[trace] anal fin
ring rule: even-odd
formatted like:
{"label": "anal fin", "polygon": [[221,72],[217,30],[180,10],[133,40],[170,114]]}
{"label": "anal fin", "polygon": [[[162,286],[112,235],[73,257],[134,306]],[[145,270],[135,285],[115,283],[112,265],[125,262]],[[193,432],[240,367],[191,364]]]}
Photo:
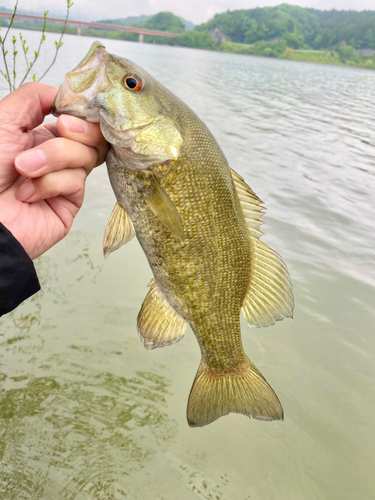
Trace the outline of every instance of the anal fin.
{"label": "anal fin", "polygon": [[145,348],[149,350],[159,347],[167,346],[176,343],[182,339],[186,330],[186,321],[177,313],[174,310],[161,295],[156,286],[153,280],[152,280],[150,289],[143,303],[137,319],[137,326],[139,335]]}
{"label": "anal fin", "polygon": [[133,225],[125,209],[117,202],[112,212],[106,227],[103,242],[103,251],[105,259],[112,252],[116,250],[128,242],[134,237],[135,233]]}

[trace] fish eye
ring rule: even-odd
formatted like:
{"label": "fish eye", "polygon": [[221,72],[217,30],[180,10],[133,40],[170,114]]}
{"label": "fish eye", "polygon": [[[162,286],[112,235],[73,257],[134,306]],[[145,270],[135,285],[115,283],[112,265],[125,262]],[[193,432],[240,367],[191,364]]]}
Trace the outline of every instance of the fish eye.
{"label": "fish eye", "polygon": [[127,88],[133,91],[141,91],[143,88],[143,83],[140,78],[137,77],[133,75],[129,75],[124,78],[124,83]]}

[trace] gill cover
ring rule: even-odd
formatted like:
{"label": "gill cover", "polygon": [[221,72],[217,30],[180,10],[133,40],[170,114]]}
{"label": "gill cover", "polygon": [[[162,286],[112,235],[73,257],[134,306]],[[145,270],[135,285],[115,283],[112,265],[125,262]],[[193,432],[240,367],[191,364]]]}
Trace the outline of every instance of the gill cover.
{"label": "gill cover", "polygon": [[[142,169],[178,158],[182,143],[182,137],[173,119],[168,116],[158,95],[158,90],[166,91],[157,81],[131,61],[108,53],[100,42],[95,42],[87,54],[74,70],[68,73],[54,101],[53,112],[55,116],[65,113],[81,117],[93,122],[99,122],[104,136],[115,148],[128,169]],[[125,85],[125,79],[130,76],[139,79],[142,83],[141,90],[134,91]]]}

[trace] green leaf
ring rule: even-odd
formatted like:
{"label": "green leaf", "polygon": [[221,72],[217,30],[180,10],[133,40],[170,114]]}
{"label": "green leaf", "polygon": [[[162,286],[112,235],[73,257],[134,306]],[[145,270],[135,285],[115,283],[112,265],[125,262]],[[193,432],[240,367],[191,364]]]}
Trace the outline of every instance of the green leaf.
{"label": "green leaf", "polygon": [[32,79],[34,81],[36,81],[36,74],[33,74]]}

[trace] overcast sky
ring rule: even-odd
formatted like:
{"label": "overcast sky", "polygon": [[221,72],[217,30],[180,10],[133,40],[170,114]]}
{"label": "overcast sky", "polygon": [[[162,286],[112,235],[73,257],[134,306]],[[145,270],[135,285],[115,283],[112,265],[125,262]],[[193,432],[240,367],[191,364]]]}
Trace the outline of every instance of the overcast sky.
{"label": "overcast sky", "polygon": [[[153,15],[161,11],[169,11],[197,24],[208,21],[214,14],[229,10],[277,5],[284,2],[275,0],[138,0],[134,1],[114,0],[75,0],[71,12],[71,19],[94,20],[135,16],[143,14]],[[292,0],[287,3],[304,7],[311,7],[319,9],[358,10],[375,10],[375,0]],[[67,0],[19,0],[19,9],[25,9],[40,12],[50,9],[50,15],[64,12]],[[0,0],[0,5],[9,8],[14,6],[15,0]]]}

